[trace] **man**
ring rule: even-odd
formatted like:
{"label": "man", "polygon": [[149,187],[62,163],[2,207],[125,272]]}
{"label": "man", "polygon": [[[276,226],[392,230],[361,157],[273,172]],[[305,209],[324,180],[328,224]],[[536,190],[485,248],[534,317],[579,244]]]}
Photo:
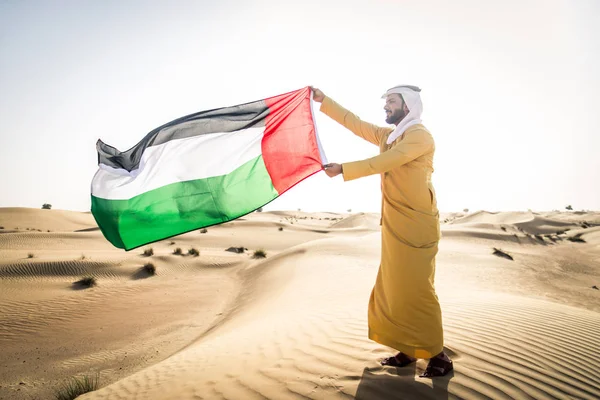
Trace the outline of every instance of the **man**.
{"label": "man", "polygon": [[384,359],[382,365],[403,367],[415,362],[417,358],[429,359],[428,365],[421,377],[433,377],[445,375],[453,369],[453,363],[443,351],[443,335],[441,311],[434,287],[435,261],[440,237],[439,216],[435,194],[431,181],[433,169],[434,141],[430,133],[421,123],[422,105],[418,87],[404,85],[391,88],[382,96],[385,100],[386,123],[396,125],[395,129],[377,126],[364,122],[334,101],[317,88],[312,88],[314,101],[321,103],[321,111],[360,137],[380,147],[380,155],[365,160],[340,164],[333,163],[325,165],[325,171],[330,178],[342,174],[345,181],[380,173],[382,193],[382,243],[381,262],[376,281],[370,298],[368,314],[369,338],[399,351],[397,355]]}

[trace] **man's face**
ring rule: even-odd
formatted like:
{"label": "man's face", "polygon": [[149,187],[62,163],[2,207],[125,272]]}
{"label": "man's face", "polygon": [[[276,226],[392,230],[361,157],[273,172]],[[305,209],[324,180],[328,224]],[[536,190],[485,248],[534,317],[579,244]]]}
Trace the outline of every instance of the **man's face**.
{"label": "man's face", "polygon": [[386,97],[386,103],[384,107],[386,114],[386,123],[396,125],[407,115],[409,111],[404,102],[402,98],[399,94],[394,93],[390,94]]}

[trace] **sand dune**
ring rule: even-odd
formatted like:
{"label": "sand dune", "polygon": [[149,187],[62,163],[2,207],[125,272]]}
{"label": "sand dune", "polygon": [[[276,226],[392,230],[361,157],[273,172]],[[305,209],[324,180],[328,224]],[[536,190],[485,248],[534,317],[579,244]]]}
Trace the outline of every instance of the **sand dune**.
{"label": "sand dune", "polygon": [[76,212],[63,210],[48,210],[25,208],[0,208],[0,225],[9,230],[13,230],[24,231],[28,230],[55,231],[75,231],[80,229],[97,228],[95,221],[91,213]]}
{"label": "sand dune", "polygon": [[452,221],[451,224],[475,224],[479,223],[492,224],[514,224],[529,221],[534,218],[533,214],[529,212],[526,213],[522,212],[508,212],[498,213],[483,211],[479,211],[469,214],[467,214]]}
{"label": "sand dune", "polygon": [[482,227],[486,228],[495,227],[511,227],[515,228],[519,231],[535,235],[546,234],[550,234],[581,227],[581,221],[577,220],[561,220],[548,218],[531,212],[523,213],[518,212],[502,213],[492,213],[480,211],[449,222],[450,225],[467,225],[471,227]]}
{"label": "sand dune", "polygon": [[380,222],[380,216],[377,214],[373,214],[359,213],[350,216],[332,224],[331,227],[339,229],[342,228],[357,228],[374,229],[378,229]]}
{"label": "sand dune", "polygon": [[[380,242],[377,215],[286,212],[253,213],[237,221],[152,244],[154,256],[142,257],[143,248],[127,253],[111,247],[89,221],[90,214],[45,210],[0,209],[0,225],[27,226],[27,220],[53,227],[53,232],[20,231],[0,234],[0,398],[48,398],[61,381],[72,375],[100,373],[101,389],[80,397],[84,399],[240,399],[355,398],[359,399],[522,398],[600,398],[600,291],[591,287],[600,284],[600,224],[595,213],[493,213],[455,214],[452,221],[442,225],[436,287],[442,304],[447,352],[455,359],[454,375],[432,380],[417,378],[426,365],[425,359],[405,370],[379,366],[378,361],[393,350],[367,340],[366,304],[377,272]],[[75,291],[71,283],[84,275],[96,276],[98,287]],[[200,249],[200,257],[172,255],[176,247]],[[148,261],[156,266],[155,277],[139,271]],[[252,251],[264,247],[267,259],[252,259]],[[231,246],[247,247],[247,253],[235,254],[224,250]],[[513,261],[493,254],[494,247],[512,255]],[[569,241],[577,235],[582,241]]]}

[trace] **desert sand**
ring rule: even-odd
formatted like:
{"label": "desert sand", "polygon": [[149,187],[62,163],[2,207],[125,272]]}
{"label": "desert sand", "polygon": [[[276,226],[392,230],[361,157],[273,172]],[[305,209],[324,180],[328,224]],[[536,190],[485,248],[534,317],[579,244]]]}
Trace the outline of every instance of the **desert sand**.
{"label": "desert sand", "polygon": [[[68,377],[99,374],[100,388],[79,398],[84,399],[444,399],[457,398],[600,399],[600,289],[600,253],[600,212],[486,212],[442,214],[442,238],[437,263],[436,287],[443,312],[446,351],[454,359],[455,371],[449,376],[432,380],[417,377],[426,365],[425,359],[408,368],[381,367],[378,360],[395,352],[367,339],[367,304],[379,263],[380,235],[378,215],[289,212],[253,213],[233,222],[182,235],[127,252],[112,247],[101,235],[90,213],[0,207],[0,399],[48,399]],[[97,286],[88,289],[72,284],[88,274],[97,278]],[[258,260],[251,256],[256,249],[264,249],[268,257]],[[140,268],[149,262],[157,268],[154,276]],[[225,251],[232,246],[249,249],[243,253]],[[199,249],[199,256],[186,255],[191,247]],[[153,256],[144,256],[142,251],[152,248]],[[185,255],[172,254],[179,246]]]}

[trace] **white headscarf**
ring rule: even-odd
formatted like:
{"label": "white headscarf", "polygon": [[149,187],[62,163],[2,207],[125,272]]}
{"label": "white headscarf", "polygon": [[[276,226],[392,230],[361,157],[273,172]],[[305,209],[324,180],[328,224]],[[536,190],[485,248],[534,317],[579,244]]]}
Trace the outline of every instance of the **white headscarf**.
{"label": "white headscarf", "polygon": [[401,95],[409,110],[409,112],[389,135],[387,140],[387,144],[390,144],[399,137],[411,126],[422,123],[421,116],[423,109],[422,101],[419,94],[420,90],[418,87],[409,85],[399,85],[388,90],[382,97],[384,99],[390,94],[396,93]]}

